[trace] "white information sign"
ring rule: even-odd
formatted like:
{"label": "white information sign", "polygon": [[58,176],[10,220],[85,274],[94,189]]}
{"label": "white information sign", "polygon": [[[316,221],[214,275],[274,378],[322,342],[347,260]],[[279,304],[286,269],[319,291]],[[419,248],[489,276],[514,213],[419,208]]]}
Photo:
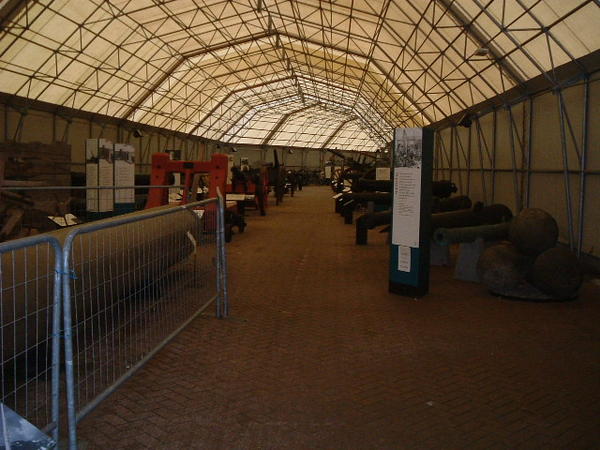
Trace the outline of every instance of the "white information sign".
{"label": "white information sign", "polygon": [[[135,154],[135,149],[132,145],[119,143],[114,144],[114,164],[115,186],[131,186],[135,185],[135,162],[134,158]],[[135,203],[135,193],[134,189],[119,189],[115,191],[115,203]]]}
{"label": "white information sign", "polygon": [[411,248],[406,246],[398,246],[398,270],[405,272],[410,272],[411,268]]}
{"label": "white information sign", "polygon": [[326,179],[330,179],[331,177],[331,173],[332,169],[331,166],[326,166],[324,167],[325,177]]}
{"label": "white information sign", "polygon": [[[113,145],[111,141],[104,139],[88,139],[86,142],[86,184],[88,187],[99,186],[114,186],[113,154]],[[86,195],[87,210],[93,212],[107,212],[114,210],[114,192],[110,189],[98,190],[92,189],[88,189]]]}
{"label": "white information sign", "polygon": [[394,200],[392,209],[393,217],[392,243],[396,245],[419,248],[421,189],[422,134],[422,128],[409,128],[407,129],[396,129],[395,142],[396,146],[394,154],[394,191],[393,196]]}
{"label": "white information sign", "polygon": [[419,247],[420,207],[420,188],[421,184],[420,169],[416,168],[410,168],[398,167],[394,169],[394,183],[393,226],[392,244],[413,247]]}

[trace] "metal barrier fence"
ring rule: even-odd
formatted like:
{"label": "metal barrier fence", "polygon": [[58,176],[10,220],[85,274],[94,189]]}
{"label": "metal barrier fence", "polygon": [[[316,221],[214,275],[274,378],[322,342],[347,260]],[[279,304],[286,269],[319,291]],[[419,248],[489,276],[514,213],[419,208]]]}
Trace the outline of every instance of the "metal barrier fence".
{"label": "metal barrier fence", "polygon": [[53,440],[58,443],[60,328],[62,259],[63,253],[59,242],[54,236],[40,235],[0,244],[0,320],[1,405],[4,418],[4,406],[8,407],[46,433],[52,432]]}
{"label": "metal barrier fence", "polygon": [[188,204],[184,206],[160,208],[82,225],[57,236],[42,235],[0,244],[0,281],[1,401],[44,431],[53,433],[53,439],[58,442],[59,407],[60,365],[61,306],[63,319],[66,406],[70,449],[77,449],[77,424],[82,419],[215,300],[216,317],[226,317],[228,312],[224,228],[224,200],[220,193],[218,198]]}
{"label": "metal barrier fence", "polygon": [[65,240],[63,263],[72,276],[63,278],[65,344],[67,386],[67,401],[70,449],[77,449],[76,426],[88,413],[138,369],[215,299],[217,317],[226,315],[225,278],[223,223],[223,201],[221,197],[174,208],[151,210],[142,214],[93,223],[76,229]]}

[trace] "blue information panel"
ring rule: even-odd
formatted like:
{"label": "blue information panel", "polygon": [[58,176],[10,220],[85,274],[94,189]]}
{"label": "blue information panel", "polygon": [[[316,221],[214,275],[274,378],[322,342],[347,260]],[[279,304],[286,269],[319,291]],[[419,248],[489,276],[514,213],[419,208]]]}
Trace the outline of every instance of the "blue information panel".
{"label": "blue information panel", "polygon": [[432,185],[433,141],[433,130],[425,128],[399,128],[394,131],[391,177],[393,181],[393,197],[389,288],[390,292],[411,297],[420,297],[428,293],[429,281],[429,257]]}

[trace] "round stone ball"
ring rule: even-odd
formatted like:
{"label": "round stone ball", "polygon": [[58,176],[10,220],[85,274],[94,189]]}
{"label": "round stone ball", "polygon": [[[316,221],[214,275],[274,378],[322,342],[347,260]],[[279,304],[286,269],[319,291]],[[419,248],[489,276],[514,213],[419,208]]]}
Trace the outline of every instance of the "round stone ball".
{"label": "round stone ball", "polygon": [[493,293],[502,294],[516,287],[528,276],[531,266],[531,260],[526,256],[521,254],[513,244],[509,242],[503,242],[489,247],[482,252],[477,265],[477,271],[481,282]]}
{"label": "round stone ball", "polygon": [[556,246],[559,231],[556,220],[548,213],[541,209],[533,208],[529,208],[521,211],[511,222],[509,229],[509,239],[518,249],[521,253],[531,256],[536,256],[545,251]]}
{"label": "round stone ball", "polygon": [[531,273],[531,279],[533,284],[541,291],[557,299],[570,299],[576,297],[583,280],[583,273],[577,257],[572,251],[564,247],[556,247],[547,250],[540,254],[534,261]]}

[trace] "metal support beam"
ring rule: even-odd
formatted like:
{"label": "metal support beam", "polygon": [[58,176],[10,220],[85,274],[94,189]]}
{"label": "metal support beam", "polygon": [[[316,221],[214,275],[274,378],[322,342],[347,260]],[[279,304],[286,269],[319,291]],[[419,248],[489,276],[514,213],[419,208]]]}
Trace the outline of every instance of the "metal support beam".
{"label": "metal support beam", "polygon": [[525,207],[528,208],[530,207],[531,177],[531,166],[533,138],[533,119],[534,115],[533,111],[534,105],[533,97],[529,97],[529,110],[528,127],[527,152],[526,163],[527,169],[526,184],[525,203]]}
{"label": "metal support beam", "polygon": [[492,147],[492,194],[491,192],[492,198],[492,204],[495,200],[496,175],[497,137],[497,110],[494,109],[493,114],[493,124]]}
{"label": "metal support beam", "polygon": [[587,160],[589,129],[589,77],[586,77],[585,80],[583,98],[583,108],[582,141],[580,158],[579,191],[578,231],[577,254],[580,258],[583,249],[584,229],[585,213],[586,187],[586,172]]}
{"label": "metal support beam", "polygon": [[517,72],[507,59],[501,56],[502,52],[497,49],[493,44],[493,42],[484,37],[484,35],[476,29],[472,21],[471,21],[460,11],[456,9],[454,0],[436,0],[448,13],[466,32],[479,46],[488,50],[493,60],[501,67],[502,71],[510,77],[518,85],[522,84],[525,80]]}
{"label": "metal support beam", "polygon": [[220,106],[225,102],[233,95],[237,93],[253,89],[278,82],[288,80],[293,78],[293,75],[284,77],[266,82],[260,83],[231,91],[212,108],[204,117],[188,134],[193,135],[204,122],[213,114],[217,111]]}
{"label": "metal support beam", "polygon": [[290,117],[298,113],[305,111],[314,107],[317,104],[315,103],[290,112],[282,116],[282,118],[269,133],[260,145],[269,145],[269,143],[275,135],[281,128]]}
{"label": "metal support beam", "polygon": [[[482,134],[481,125],[478,117],[475,120],[477,135],[477,139],[479,154],[480,172],[481,182],[483,194],[484,203],[488,203],[487,185],[486,180],[484,168],[483,149],[484,142]],[[487,148],[487,142],[486,144]]]}
{"label": "metal support beam", "polygon": [[0,30],[3,31],[7,23],[13,19],[22,9],[26,7],[30,0],[5,0],[4,2],[0,2]]}
{"label": "metal support beam", "polygon": [[353,118],[352,118],[342,122],[326,140],[322,145],[322,149],[327,149],[327,147],[332,141],[339,132],[349,123],[358,119],[355,117]]}
{"label": "metal support beam", "polygon": [[571,250],[574,250],[574,233],[573,216],[571,192],[571,188],[569,168],[568,157],[568,151],[566,138],[565,121],[564,99],[561,90],[557,90],[557,95],[560,121],[560,127],[561,143],[563,163],[563,176],[565,191],[568,226],[568,232],[569,246]]}
{"label": "metal support beam", "polygon": [[517,166],[516,161],[516,150],[514,132],[513,128],[514,122],[511,105],[507,107],[509,118],[509,125],[508,129],[510,142],[512,170],[513,176],[513,187],[515,199],[515,208],[517,213],[522,210],[522,204],[518,180]]}

